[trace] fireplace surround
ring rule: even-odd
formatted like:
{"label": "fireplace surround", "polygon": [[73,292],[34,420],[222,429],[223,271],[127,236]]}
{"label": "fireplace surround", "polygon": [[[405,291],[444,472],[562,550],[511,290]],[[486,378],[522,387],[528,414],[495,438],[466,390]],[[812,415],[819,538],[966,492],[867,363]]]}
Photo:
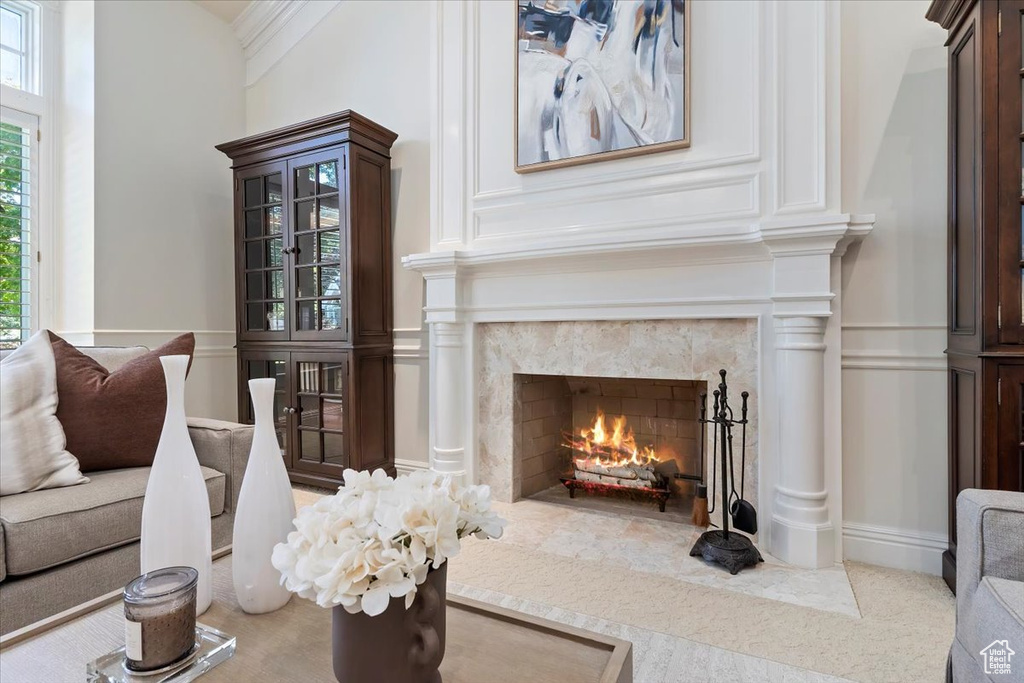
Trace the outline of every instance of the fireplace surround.
{"label": "fireplace surround", "polygon": [[841,404],[841,309],[835,294],[841,287],[837,265],[848,244],[870,230],[870,220],[842,215],[821,223],[762,225],[751,241],[738,244],[717,234],[698,247],[685,240],[669,248],[646,246],[623,260],[620,246],[583,247],[538,256],[525,249],[478,253],[449,252],[406,256],[405,265],[423,272],[427,285],[426,314],[430,329],[431,414],[431,466],[434,470],[491,486],[497,499],[515,502],[523,496],[524,466],[514,447],[515,374],[717,381],[718,371],[726,368],[735,391],[749,391],[755,409],[748,430],[745,497],[754,505],[761,521],[757,544],[780,559],[802,567],[827,567],[841,557],[842,470],[840,416]]}
{"label": "fireplace surround", "polygon": [[[735,391],[751,390],[758,428],[749,430],[748,497],[758,510],[761,549],[800,567],[827,567],[842,559],[842,281],[840,264],[849,246],[870,233],[874,217],[844,212],[841,183],[839,6],[827,1],[704,4],[693,16],[695,35],[707,36],[693,62],[693,144],[690,149],[521,176],[514,173],[513,104],[514,59],[501,41],[480,40],[515,19],[506,3],[437,3],[438,50],[432,56],[430,251],[405,256],[403,265],[423,276],[425,321],[429,327],[429,462],[434,471],[493,485],[496,495],[510,501],[522,496],[523,473],[513,451],[514,373],[704,380],[724,367]],[[736,355],[734,327],[743,327],[749,353]],[[647,327],[688,329],[688,335],[646,334]],[[586,327],[600,334],[574,334]]]}

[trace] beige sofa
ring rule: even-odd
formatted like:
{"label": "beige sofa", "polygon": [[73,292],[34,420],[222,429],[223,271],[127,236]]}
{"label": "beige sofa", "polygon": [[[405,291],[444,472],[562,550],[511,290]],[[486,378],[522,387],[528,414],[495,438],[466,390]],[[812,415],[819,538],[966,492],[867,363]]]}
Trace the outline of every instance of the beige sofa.
{"label": "beige sofa", "polygon": [[[0,634],[5,634],[119,588],[139,573],[139,542],[143,501],[150,467],[86,473],[90,483],[0,497]],[[207,419],[189,418],[189,429],[207,486],[212,518],[212,539],[214,550],[231,543],[234,510],[252,441],[252,426]],[[147,350],[142,346],[127,349],[85,348],[81,349],[111,371]]]}

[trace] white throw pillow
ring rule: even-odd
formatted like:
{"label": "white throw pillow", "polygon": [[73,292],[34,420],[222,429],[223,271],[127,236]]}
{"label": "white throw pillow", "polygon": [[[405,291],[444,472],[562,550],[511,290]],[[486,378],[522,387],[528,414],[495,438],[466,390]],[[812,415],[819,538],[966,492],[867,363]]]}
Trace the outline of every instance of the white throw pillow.
{"label": "white throw pillow", "polygon": [[67,451],[64,431],[56,416],[58,402],[55,361],[48,333],[43,329],[0,362],[0,497],[29,491],[87,483],[88,479],[81,474],[77,459]]}

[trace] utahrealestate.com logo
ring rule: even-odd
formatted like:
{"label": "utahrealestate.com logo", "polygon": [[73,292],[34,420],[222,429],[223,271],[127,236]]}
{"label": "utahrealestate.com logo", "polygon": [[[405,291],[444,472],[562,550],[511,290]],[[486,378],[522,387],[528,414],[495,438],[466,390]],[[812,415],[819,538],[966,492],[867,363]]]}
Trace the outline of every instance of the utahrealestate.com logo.
{"label": "utahrealestate.com logo", "polygon": [[1010,649],[1008,640],[995,640],[989,645],[980,651],[980,655],[984,658],[984,673],[990,675],[1011,674],[1011,659],[1016,653]]}

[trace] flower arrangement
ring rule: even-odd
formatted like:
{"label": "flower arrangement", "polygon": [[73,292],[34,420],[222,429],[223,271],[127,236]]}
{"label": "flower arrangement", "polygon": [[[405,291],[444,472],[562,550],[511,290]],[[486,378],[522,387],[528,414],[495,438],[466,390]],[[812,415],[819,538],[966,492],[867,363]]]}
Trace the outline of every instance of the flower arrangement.
{"label": "flower arrangement", "polygon": [[481,538],[500,538],[506,522],[490,510],[490,489],[486,486],[461,486],[448,478],[426,470],[392,479],[382,469],[369,473],[349,469],[344,472],[344,484],[337,493],[300,510],[285,543],[275,545],[271,563],[281,574],[285,588],[324,607],[343,606],[347,612],[375,616],[385,612],[391,599],[404,596],[406,609],[411,605],[430,568],[436,568],[459,553],[462,539],[471,535]]}

